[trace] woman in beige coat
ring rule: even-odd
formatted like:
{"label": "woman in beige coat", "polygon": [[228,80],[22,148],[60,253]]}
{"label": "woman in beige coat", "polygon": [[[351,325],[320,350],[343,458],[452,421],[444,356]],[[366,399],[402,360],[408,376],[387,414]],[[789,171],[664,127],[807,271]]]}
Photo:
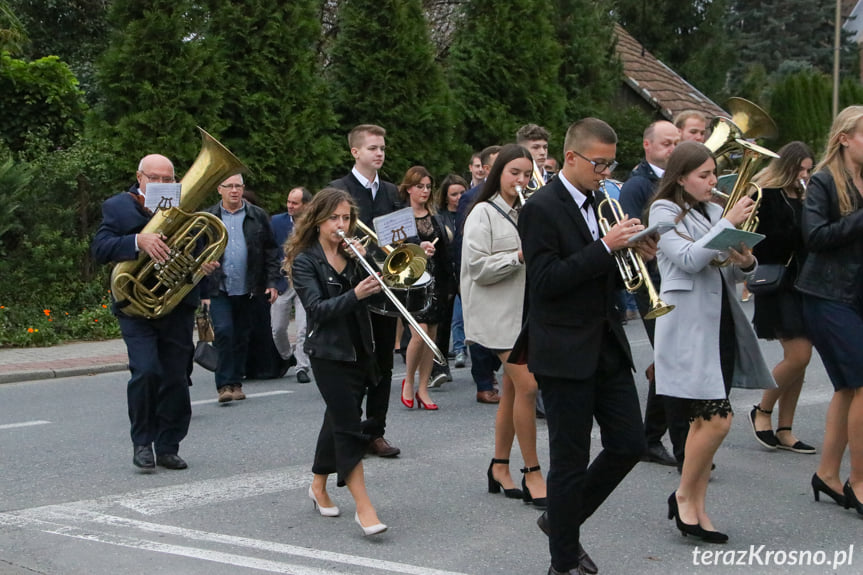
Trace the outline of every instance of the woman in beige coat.
{"label": "woman in beige coat", "polygon": [[[498,493],[502,487],[507,497],[518,498],[544,509],[546,501],[546,488],[536,453],[536,431],[535,408],[537,385],[527,366],[507,363],[508,356],[521,329],[526,275],[517,224],[520,201],[517,187],[525,188],[530,179],[533,167],[532,157],[527,149],[513,144],[502,148],[465,221],[462,251],[461,284],[466,342],[481,344],[498,355],[509,378],[504,378],[495,426],[495,453],[487,473],[489,493]],[[516,488],[509,472],[509,456],[512,446],[513,434],[517,435],[525,465],[523,469],[522,490]]]}

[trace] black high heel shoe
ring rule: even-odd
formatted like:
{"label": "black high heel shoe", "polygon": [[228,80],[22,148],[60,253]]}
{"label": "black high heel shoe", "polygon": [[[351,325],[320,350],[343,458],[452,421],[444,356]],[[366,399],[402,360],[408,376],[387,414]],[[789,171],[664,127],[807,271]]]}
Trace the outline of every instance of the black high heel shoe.
{"label": "black high heel shoe", "polygon": [[852,506],[856,509],[857,513],[863,515],[863,504],[858,499],[852,488],[849,479],[845,484],[843,489],[845,502],[844,503],[844,508],[849,510]]}
{"label": "black high heel shoe", "polygon": [[501,483],[494,478],[492,470],[494,464],[509,464],[509,459],[494,459],[493,457],[490,464],[487,472],[488,484],[488,492],[494,494],[499,493],[502,489],[506,498],[519,499],[523,499],[523,491],[517,488],[508,489],[503,487]]}
{"label": "black high heel shoe", "polygon": [[676,498],[676,490],[668,497],[668,520],[674,519],[678,529],[684,537],[691,535],[701,538],[704,542],[711,543],[726,543],[729,539],[726,534],[716,531],[709,531],[702,528],[699,523],[693,524],[689,524],[685,523],[680,519],[678,506]]}
{"label": "black high heel shoe", "polygon": [[526,474],[533,472],[540,471],[540,466],[538,465],[533,467],[526,467],[521,469],[521,471],[524,475],[522,481],[523,501],[526,503],[532,503],[536,508],[545,509],[547,506],[547,497],[537,498],[533,498],[526,483]]}
{"label": "black high heel shoe", "polygon": [[845,495],[837,492],[831,488],[815,473],[812,474],[811,484],[813,491],[814,499],[817,503],[820,499],[819,496],[819,492],[823,493],[833,499],[837,504],[847,508]]}

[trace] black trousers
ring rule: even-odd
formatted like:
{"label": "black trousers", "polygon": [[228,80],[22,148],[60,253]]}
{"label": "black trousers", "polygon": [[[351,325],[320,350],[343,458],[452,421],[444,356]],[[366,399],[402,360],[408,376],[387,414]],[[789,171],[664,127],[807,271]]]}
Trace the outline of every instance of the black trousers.
{"label": "black trousers", "polygon": [[316,474],[328,474],[337,473],[338,486],[343,486],[347,477],[364,456],[370,437],[364,431],[361,419],[361,407],[364,391],[368,382],[368,370],[356,363],[309,358],[316,384],[327,406],[317,442],[312,470]]}
{"label": "black trousers", "polygon": [[194,308],[182,304],[166,316],[151,320],[118,314],[119,324],[128,353],[131,376],[127,386],[127,398],[131,440],[136,445],[153,445],[157,454],[177,454],[180,443],[187,434],[191,416],[191,406],[189,392],[189,380],[192,368]]}
{"label": "black trousers", "polygon": [[[688,415],[689,411],[687,401],[656,394],[655,379],[649,381],[649,385],[644,417],[645,437],[648,445],[660,443],[663,435],[668,431],[674,455],[678,462],[682,464],[684,457],[684,450],[689,427]],[[640,289],[635,294],[636,303],[642,318],[649,311],[650,305],[649,297],[646,289]],[[654,341],[655,319],[643,319],[644,327],[652,347]],[[659,284],[656,280],[654,285],[659,289]]]}
{"label": "black trousers", "polygon": [[369,386],[366,391],[366,413],[367,425],[366,429],[373,439],[384,436],[389,402],[390,397],[397,318],[370,313],[373,334],[375,342],[375,358],[380,376],[377,385]]}
{"label": "black trousers", "polygon": [[[548,506],[547,512],[550,528],[549,545],[552,565],[558,572],[573,569],[579,564],[578,555],[580,526],[601,505],[639,460],[646,448],[638,396],[625,354],[609,331],[605,336],[597,370],[592,377],[585,379],[563,379],[537,375],[537,380],[544,400],[549,434],[550,466],[547,478]],[[600,429],[603,449],[589,466],[591,428],[595,417]]]}

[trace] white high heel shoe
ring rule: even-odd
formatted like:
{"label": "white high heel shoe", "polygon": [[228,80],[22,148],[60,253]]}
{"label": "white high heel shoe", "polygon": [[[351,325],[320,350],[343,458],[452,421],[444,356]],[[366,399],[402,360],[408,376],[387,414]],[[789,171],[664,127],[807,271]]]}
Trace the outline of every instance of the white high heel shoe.
{"label": "white high heel shoe", "polygon": [[313,504],[318,510],[320,514],[325,517],[336,517],[340,515],[340,511],[337,506],[327,507],[320,505],[315,495],[311,486],[310,485],[308,492],[309,498],[313,500]]}
{"label": "white high heel shoe", "polygon": [[365,536],[369,536],[379,534],[384,532],[388,529],[387,525],[380,523],[367,527],[363,526],[361,522],[357,513],[355,513],[355,521],[361,528]]}

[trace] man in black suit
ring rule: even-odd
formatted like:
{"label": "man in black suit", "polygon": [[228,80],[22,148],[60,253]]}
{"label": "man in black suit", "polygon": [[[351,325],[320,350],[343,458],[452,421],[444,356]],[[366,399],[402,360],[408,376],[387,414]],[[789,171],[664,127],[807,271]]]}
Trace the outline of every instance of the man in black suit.
{"label": "man in black suit", "polygon": [[[349,192],[359,207],[359,219],[373,230],[373,218],[393,212],[398,206],[398,194],[396,185],[380,179],[378,172],[385,159],[385,130],[380,126],[365,124],[354,127],[348,135],[350,150],[355,160],[351,173],[330,183],[329,185]],[[367,389],[365,430],[372,438],[368,452],[383,457],[396,457],[401,450],[389,443],[384,437],[391,385],[396,327],[396,318],[371,313],[377,363],[380,373],[378,385]],[[376,249],[373,255],[379,256],[381,252]]]}
{"label": "man in black suit", "polygon": [[[635,465],[646,448],[638,398],[633,379],[631,352],[613,299],[621,284],[613,253],[625,248],[630,237],[644,228],[636,218],[627,219],[615,225],[602,237],[595,208],[605,195],[597,191],[601,180],[610,177],[615,163],[617,136],[611,127],[599,119],[587,118],[573,124],[566,133],[563,165],[557,177],[533,195],[521,210],[519,225],[527,271],[528,308],[526,325],[513,351],[513,356],[525,360],[535,375],[544,400],[549,432],[548,515],[540,518],[540,527],[549,534],[551,561],[549,573],[596,573],[596,567],[580,545],[580,526],[596,510]],[[590,433],[594,417],[600,426],[603,449],[589,467]],[[647,258],[655,256],[655,242],[650,240],[643,250]]]}
{"label": "man in black suit", "polygon": [[[133,464],[145,472],[152,472],[157,464],[168,469],[184,469],[188,464],[178,455],[179,445],[188,432],[191,415],[191,407],[188,386],[192,368],[194,312],[199,302],[199,292],[197,286],[169,313],[155,319],[131,316],[123,312],[123,305],[115,302],[112,309],[118,320],[122,335],[127,347],[131,377],[127,385],[127,399],[133,447]],[[95,260],[100,263],[135,260],[141,251],[160,264],[168,259],[169,249],[162,234],[140,232],[153,215],[143,206],[148,183],[170,183],[175,181],[173,163],[163,155],[151,154],[141,160],[136,174],[137,182],[127,191],[108,198],[102,206],[103,219],[92,241],[92,252]],[[218,261],[202,266],[204,273],[211,273],[218,265]]]}

